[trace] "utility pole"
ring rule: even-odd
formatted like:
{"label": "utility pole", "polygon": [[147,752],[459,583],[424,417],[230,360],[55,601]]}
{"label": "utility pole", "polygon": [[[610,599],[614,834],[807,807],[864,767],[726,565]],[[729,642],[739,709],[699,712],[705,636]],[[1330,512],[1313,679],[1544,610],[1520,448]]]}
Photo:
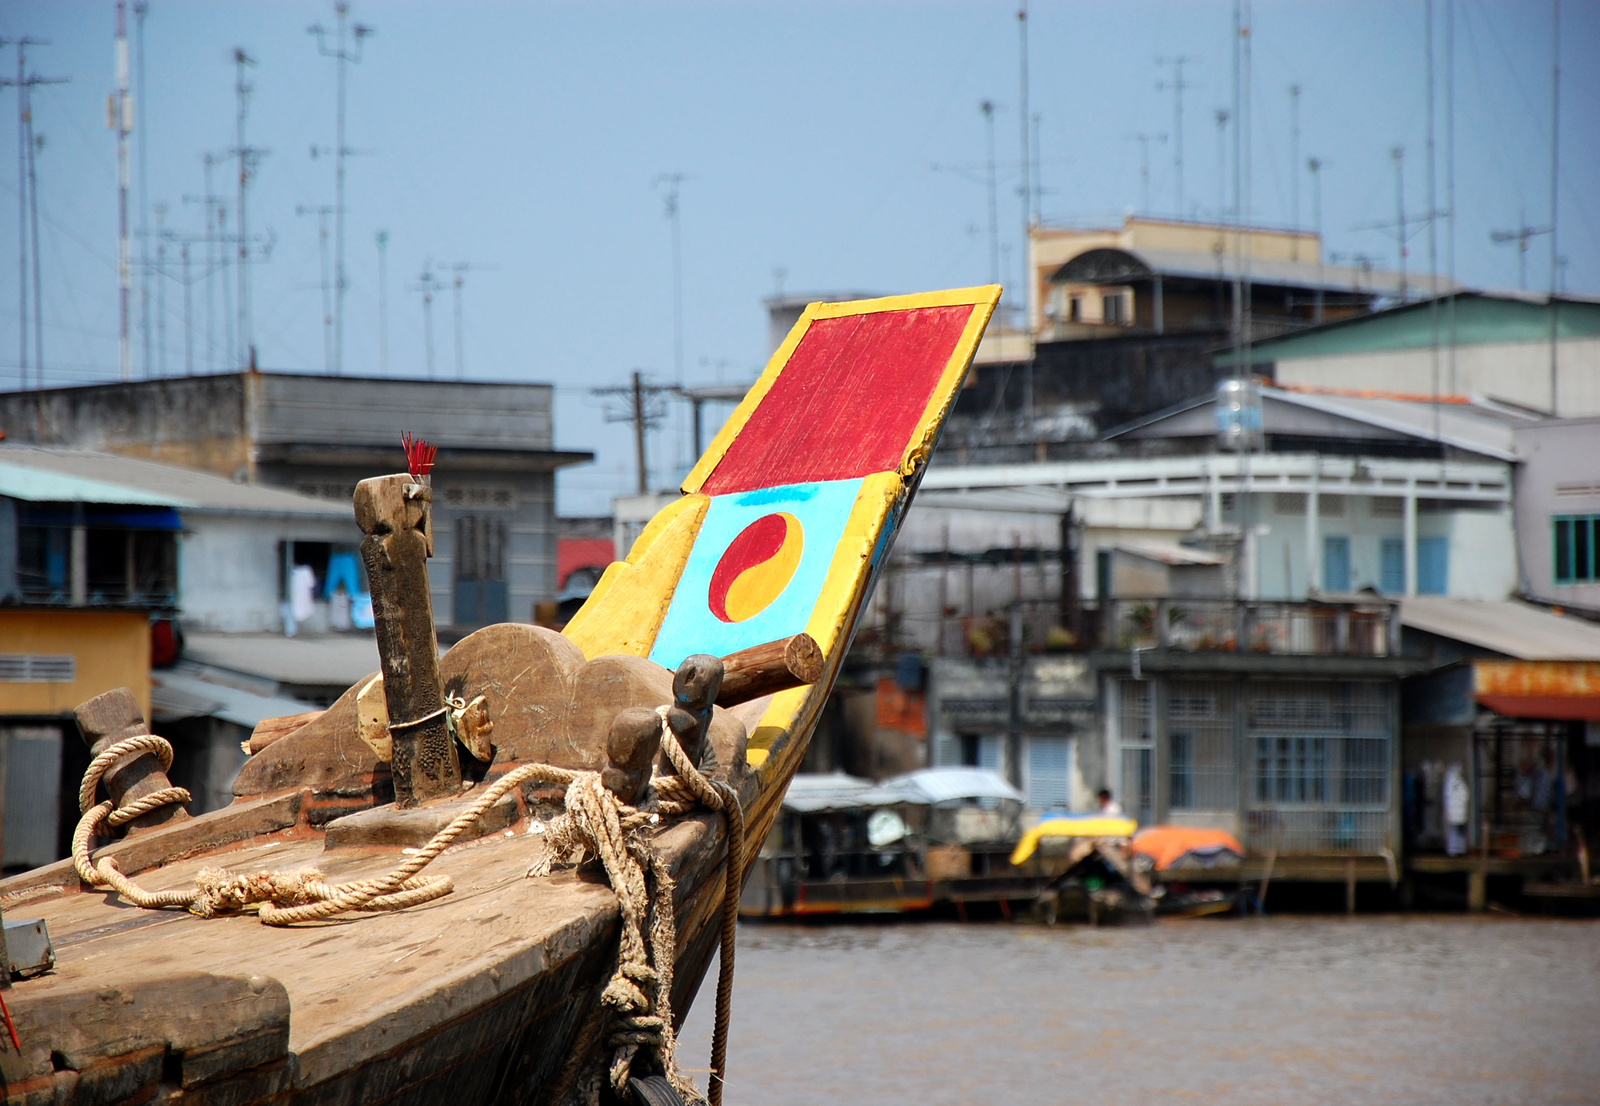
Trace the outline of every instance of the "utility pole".
{"label": "utility pole", "polygon": [[1034,289],[1033,275],[1030,271],[1030,256],[1029,252],[1032,222],[1029,92],[1029,48],[1027,6],[1024,0],[1018,10],[1020,46],[1020,109],[1019,113],[1022,217],[1021,261],[1023,276],[1023,327],[1031,326],[1029,311]]}
{"label": "utility pole", "polygon": [[1318,265],[1317,287],[1314,305],[1314,323],[1319,325],[1323,322],[1324,308],[1324,281],[1323,272],[1325,243],[1323,239],[1323,231],[1320,171],[1328,164],[1322,159],[1312,156],[1306,163],[1312,179],[1314,225],[1317,237]]}
{"label": "utility pole", "polygon": [[987,145],[987,168],[986,183],[988,199],[988,210],[990,245],[990,283],[999,284],[1000,275],[996,182],[996,165],[994,119],[995,105],[987,99],[980,102],[979,109],[985,121]]}
{"label": "utility pole", "polygon": [[1219,221],[1225,221],[1228,212],[1227,189],[1227,127],[1232,114],[1228,107],[1217,107],[1213,113],[1217,128],[1217,153],[1218,199],[1217,210]]}
{"label": "utility pole", "polygon": [[119,287],[119,360],[122,380],[132,380],[131,355],[129,340],[129,300],[131,288],[131,269],[128,230],[127,196],[129,183],[128,136],[132,128],[131,103],[128,90],[129,66],[124,0],[118,0],[116,8],[116,43],[115,50],[116,82],[115,100],[108,104],[108,123],[115,129],[117,137],[119,236],[118,263]]}
{"label": "utility pole", "polygon": [[236,146],[234,152],[238,160],[238,195],[236,221],[237,228],[238,300],[236,307],[238,318],[238,363],[240,368],[253,368],[255,361],[253,341],[249,282],[250,244],[247,215],[247,189],[259,158],[270,151],[247,146],[245,139],[245,124],[247,116],[249,94],[254,88],[245,81],[245,70],[257,63],[243,48],[235,48],[234,55],[236,70]]}
{"label": "utility pole", "polygon": [[425,365],[427,379],[435,379],[434,341],[431,309],[434,295],[448,286],[438,279],[434,273],[432,258],[425,261],[418,283],[412,286],[410,290],[422,292],[423,299],[425,342]]}
{"label": "utility pole", "polygon": [[1558,415],[1558,371],[1559,303],[1556,297],[1560,287],[1560,258],[1558,245],[1559,155],[1560,120],[1560,0],[1552,0],[1552,95],[1550,201],[1551,264],[1550,275],[1550,355],[1551,415]]}
{"label": "utility pole", "polygon": [[327,216],[336,210],[330,205],[298,205],[296,209],[297,216],[313,214],[318,218],[319,253],[321,278],[318,287],[322,294],[324,341],[325,374],[334,375],[335,360],[333,326],[332,283],[329,272]]}
{"label": "utility pole", "polygon": [[136,31],[134,104],[137,114],[136,134],[139,183],[139,285],[143,346],[143,376],[150,377],[152,360],[149,279],[149,212],[147,160],[144,25],[149,5],[143,0],[135,0],[133,7]]}
{"label": "utility pole", "polygon": [[344,264],[345,156],[352,152],[345,144],[346,63],[360,64],[364,39],[375,32],[375,28],[358,23],[348,29],[348,38],[355,44],[347,49],[347,20],[349,4],[346,0],[335,0],[334,6],[337,19],[336,46],[330,50],[326,42],[328,32],[318,24],[307,30],[317,37],[319,53],[323,56],[335,58],[337,71],[336,145],[334,150],[336,169],[335,223],[335,307],[333,375],[342,374],[343,326],[343,302],[348,283]]}
{"label": "utility pole", "polygon": [[464,360],[463,311],[462,307],[464,274],[468,272],[490,270],[497,266],[478,265],[468,262],[458,262],[451,266],[453,295],[456,380],[464,380]]}
{"label": "utility pole", "polygon": [[1192,83],[1183,81],[1183,66],[1194,59],[1190,56],[1178,55],[1156,59],[1158,65],[1170,64],[1173,68],[1173,80],[1156,83],[1158,90],[1171,90],[1174,95],[1174,163],[1176,198],[1176,214],[1179,219],[1184,219],[1183,160],[1183,91],[1196,86]]}
{"label": "utility pole", "polygon": [[605,417],[606,422],[628,422],[632,423],[636,458],[636,484],[638,495],[648,494],[649,486],[646,447],[646,431],[659,424],[663,414],[661,407],[655,402],[658,396],[679,390],[674,386],[644,384],[642,371],[633,370],[630,385],[597,388],[591,389],[591,395],[621,397],[629,404],[625,411],[608,413]]}
{"label": "utility pole", "polygon": [[[32,263],[34,342],[37,386],[42,387],[42,310],[40,302],[39,244],[34,156],[36,146],[31,107],[31,90],[35,85],[65,83],[68,78],[45,78],[26,73],[26,46],[48,44],[48,40],[24,37],[11,43],[18,48],[17,79],[0,79],[0,87],[15,87],[18,91],[18,105],[19,291],[19,386],[26,389],[28,381],[29,291],[30,258]],[[0,40],[0,47],[7,44],[5,40]]]}
{"label": "utility pole", "polygon": [[1403,174],[1404,146],[1397,145],[1391,149],[1391,157],[1395,165],[1397,209],[1397,233],[1399,276],[1399,299],[1403,303],[1408,299],[1407,276],[1407,219],[1404,205]]}
{"label": "utility pole", "polygon": [[1149,148],[1152,141],[1164,144],[1167,139],[1166,133],[1152,133],[1140,132],[1127,137],[1140,143],[1141,155],[1140,174],[1141,180],[1141,213],[1149,216],[1151,209]]}
{"label": "utility pole", "polygon": [[[1300,228],[1299,171],[1300,163],[1300,133],[1299,106],[1301,86],[1297,84],[1289,86],[1291,114],[1291,227],[1296,233]],[[1297,233],[1291,239],[1291,260],[1298,261],[1299,239]]]}
{"label": "utility pole", "polygon": [[387,296],[387,247],[389,236],[387,230],[378,230],[375,235],[379,258],[379,376],[386,376],[388,369]]}
{"label": "utility pole", "polygon": [[[164,221],[168,209],[166,203],[157,203],[153,208],[157,221],[157,258],[156,265],[157,295],[157,371],[154,375],[167,376],[167,354],[165,300],[165,236]],[[145,370],[145,377],[153,375],[147,363]]]}
{"label": "utility pole", "polygon": [[671,238],[674,320],[674,367],[676,384],[682,385],[683,381],[683,315],[679,194],[681,183],[689,178],[682,172],[660,173],[652,184],[652,188],[665,185],[665,216],[671,224]]}

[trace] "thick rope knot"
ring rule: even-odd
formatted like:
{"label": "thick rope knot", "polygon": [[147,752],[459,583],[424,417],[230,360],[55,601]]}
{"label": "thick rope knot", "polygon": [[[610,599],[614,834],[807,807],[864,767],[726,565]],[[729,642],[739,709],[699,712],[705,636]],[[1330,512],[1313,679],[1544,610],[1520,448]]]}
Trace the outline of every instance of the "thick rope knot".
{"label": "thick rope knot", "polygon": [[116,827],[168,803],[187,803],[191,796],[183,788],[167,787],[123,808],[93,800],[103,775],[117,760],[134,752],[153,753],[167,769],[173,761],[170,743],[151,734],[118,741],[91,762],[80,791],[81,817],[73,836],[72,858],[81,880],[92,889],[110,889],[136,906],[152,909],[183,907],[204,918],[256,909],[263,924],[285,926],[349,913],[398,910],[436,900],[454,890],[449,876],[419,873],[470,829],[503,795],[529,781],[565,786],[564,813],[551,821],[545,831],[546,852],[527,873],[531,876],[548,874],[553,864],[589,856],[600,861],[618,898],[621,921],[617,966],[572,1053],[561,1081],[569,1087],[603,1022],[611,1060],[580,1083],[581,1097],[597,1103],[604,1077],[618,1094],[625,1094],[635,1058],[643,1050],[652,1068],[663,1073],[689,1102],[701,1100],[677,1066],[671,997],[677,940],[673,876],[646,836],[663,821],[702,806],[723,814],[727,847],[716,1017],[708,1098],[712,1106],[721,1106],[730,1008],[737,901],[743,873],[744,816],[737,795],[727,783],[706,776],[678,744],[662,707],[662,747],[676,774],[654,776],[645,801],[637,808],[624,803],[602,785],[599,774],[540,764],[521,765],[500,777],[422,848],[380,877],[329,885],[317,869],[242,873],[203,869],[191,887],[149,892],[120,871],[112,857],[92,858],[89,843],[103,826]]}

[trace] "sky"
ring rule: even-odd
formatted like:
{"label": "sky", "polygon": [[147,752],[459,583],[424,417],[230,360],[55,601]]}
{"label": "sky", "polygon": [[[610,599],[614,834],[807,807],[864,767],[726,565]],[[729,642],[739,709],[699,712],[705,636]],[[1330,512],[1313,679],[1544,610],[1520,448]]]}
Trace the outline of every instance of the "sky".
{"label": "sky", "polygon": [[[750,382],[769,356],[764,298],[776,292],[904,292],[983,283],[991,278],[984,101],[993,103],[1002,283],[1018,281],[1023,227],[1020,35],[1015,2],[436,3],[355,1],[349,19],[375,28],[347,70],[344,374],[426,375],[424,270],[431,262],[435,375],[456,375],[455,266],[460,265],[464,377],[553,383],[558,448],[595,450],[598,459],[557,478],[561,514],[601,514],[634,484],[632,441],[618,401],[592,394],[641,372],[655,385],[679,382],[669,176],[678,174],[683,384]],[[1519,252],[1490,233],[1551,224],[1552,5],[1531,0],[1258,2],[1251,23],[1250,220],[1264,225],[1317,225],[1307,158],[1322,160],[1321,221],[1328,255],[1396,266],[1398,208],[1394,148],[1400,146],[1411,271],[1428,267],[1430,209],[1438,267],[1473,287],[1516,288]],[[236,47],[251,56],[245,145],[264,149],[249,189],[251,334],[264,370],[326,372],[323,257],[316,209],[333,206],[337,68],[307,27],[336,25],[332,3],[150,0],[143,19],[144,91],[136,103],[129,222],[149,227],[149,266],[137,269],[132,318],[134,376],[184,373],[215,371],[238,366],[227,343],[237,271],[207,273],[205,154],[231,230],[236,221]],[[1150,134],[1150,211],[1210,220],[1226,203],[1215,111],[1232,103],[1233,2],[1210,0],[1034,4],[1028,10],[1029,115],[1037,118],[1034,178],[1046,223],[1111,226],[1144,205],[1139,134]],[[28,73],[70,80],[33,88],[46,387],[118,378],[117,157],[104,99],[114,86],[113,2],[0,2],[0,37],[50,40],[28,50]],[[1558,250],[1566,291],[1600,295],[1600,3],[1563,0]],[[16,95],[0,87],[0,387],[18,386]],[[686,404],[668,401],[649,445],[651,485],[671,488],[691,462]],[[1529,288],[1549,289],[1552,236],[1537,235],[1525,255]],[[1185,55],[1181,209],[1172,82],[1172,56]],[[1429,196],[1427,45],[1431,9],[1435,60],[1434,186]],[[387,236],[387,365],[380,362],[380,231]],[[148,293],[152,355],[145,360],[140,284]],[[1298,85],[1300,139],[1295,159],[1289,87]],[[16,74],[16,48],[0,47],[0,74]],[[190,238],[187,327],[181,249]],[[707,410],[707,436],[727,408]],[[140,39],[130,4],[130,47]]]}

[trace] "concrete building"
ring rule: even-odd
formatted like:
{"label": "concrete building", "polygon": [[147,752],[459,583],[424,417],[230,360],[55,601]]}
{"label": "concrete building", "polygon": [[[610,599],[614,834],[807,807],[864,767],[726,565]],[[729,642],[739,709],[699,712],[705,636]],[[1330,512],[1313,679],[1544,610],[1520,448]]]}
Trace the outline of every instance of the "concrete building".
{"label": "concrete building", "polygon": [[[463,383],[246,372],[0,394],[0,428],[10,441],[88,449],[198,469],[238,482],[277,486],[348,506],[358,480],[403,468],[399,437],[406,430],[440,447],[435,472],[435,555],[428,565],[437,622],[458,632],[496,621],[530,619],[534,603],[555,597],[554,473],[560,467],[592,460],[592,453],[554,449],[549,384]],[[299,564],[325,574],[324,548],[288,549],[289,571]]]}
{"label": "concrete building", "polygon": [[[1452,297],[1406,303],[1379,312],[1257,342],[1251,352],[1252,370],[1280,385],[1423,396],[1475,396],[1548,416],[1577,417],[1600,415],[1600,300],[1570,296],[1554,297],[1517,293],[1463,292]],[[1224,349],[1215,356],[1218,367],[1231,369],[1232,352]]]}
{"label": "concrete building", "polygon": [[[72,796],[88,756],[70,716],[80,702],[119,687],[131,688],[144,713],[179,751],[172,778],[195,795],[195,813],[231,802],[230,781],[243,759],[238,744],[261,718],[309,710],[313,704],[283,695],[276,687],[181,656],[182,631],[251,630],[282,626],[282,550],[299,542],[350,549],[358,535],[348,507],[279,489],[254,486],[152,461],[65,449],[4,445],[0,447],[0,774],[4,774],[4,865],[27,867],[63,856],[77,810]],[[350,635],[371,655],[364,672],[377,668],[371,633]]]}
{"label": "concrete building", "polygon": [[1517,428],[1515,441],[1519,462],[1515,486],[1515,501],[1520,591],[1536,601],[1600,614],[1600,551],[1595,544],[1600,535],[1600,417],[1530,422]]}

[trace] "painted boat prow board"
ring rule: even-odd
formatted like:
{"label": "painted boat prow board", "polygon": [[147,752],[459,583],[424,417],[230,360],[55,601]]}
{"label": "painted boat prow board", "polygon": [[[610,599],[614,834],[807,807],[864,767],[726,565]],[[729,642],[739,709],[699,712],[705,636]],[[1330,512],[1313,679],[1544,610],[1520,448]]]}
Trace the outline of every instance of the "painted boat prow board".
{"label": "painted boat prow board", "polygon": [[901,519],[923,473],[1000,295],[999,285],[809,306],[683,483],[683,497],[662,510],[643,531],[625,560],[611,565],[564,632],[590,658],[611,652],[645,656],[671,669],[692,652],[721,655],[805,630],[825,653],[825,677],[815,684],[777,694],[749,735],[747,759],[763,786],[754,810],[747,812],[748,841],[761,841],[781,805],[782,787],[794,773]]}

